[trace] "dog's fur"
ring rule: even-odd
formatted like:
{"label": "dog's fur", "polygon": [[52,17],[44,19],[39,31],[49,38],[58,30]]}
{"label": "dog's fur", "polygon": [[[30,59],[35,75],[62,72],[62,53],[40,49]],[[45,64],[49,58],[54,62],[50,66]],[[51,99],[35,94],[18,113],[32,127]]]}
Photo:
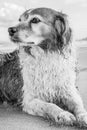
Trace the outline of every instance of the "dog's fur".
{"label": "dog's fur", "polygon": [[81,126],[87,126],[87,113],[83,105],[81,98],[77,89],[76,88],[76,66],[75,61],[76,63],[75,55],[73,49],[74,48],[71,41],[71,29],[67,20],[67,16],[65,14],[46,8],[39,8],[35,9],[27,10],[19,19],[20,23],[16,26],[8,29],[11,40],[17,44],[18,44],[19,48],[18,50],[12,53],[13,59],[5,61],[0,68],[0,86],[1,100],[6,100],[11,103],[22,107],[23,110],[29,114],[42,116],[46,118],[50,117],[49,118],[58,124],[72,125],[77,122]]}

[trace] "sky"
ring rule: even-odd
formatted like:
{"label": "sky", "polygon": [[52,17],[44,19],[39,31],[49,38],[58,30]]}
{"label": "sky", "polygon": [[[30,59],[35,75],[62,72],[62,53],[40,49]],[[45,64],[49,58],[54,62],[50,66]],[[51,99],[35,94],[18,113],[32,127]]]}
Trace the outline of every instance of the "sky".
{"label": "sky", "polygon": [[73,31],[73,38],[74,36],[77,40],[78,39],[82,38],[87,37],[87,0],[12,0],[14,1],[10,0],[0,0],[0,25],[2,26],[6,26],[10,25],[15,21],[16,21],[21,13],[25,11],[24,10],[31,8],[42,7],[47,7],[52,8],[59,11],[63,11],[62,12],[67,14],[68,16],[68,20],[69,18],[70,25]]}

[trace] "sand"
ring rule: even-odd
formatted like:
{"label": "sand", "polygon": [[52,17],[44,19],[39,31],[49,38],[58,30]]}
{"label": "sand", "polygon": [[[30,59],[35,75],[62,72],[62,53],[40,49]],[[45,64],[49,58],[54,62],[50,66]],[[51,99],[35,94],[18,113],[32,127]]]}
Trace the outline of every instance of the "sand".
{"label": "sand", "polygon": [[[42,118],[40,117],[35,117],[22,112],[18,110],[13,110],[13,109],[8,107],[8,108],[2,105],[0,105],[0,130],[79,130],[78,128],[72,127],[57,127],[53,125],[50,125],[50,123]],[[78,67],[80,71],[79,72],[78,78],[77,81],[77,85],[79,86],[79,90],[81,94],[84,104],[87,110],[87,49],[86,45],[85,47],[82,46],[77,49],[77,54],[79,54],[78,57]]]}

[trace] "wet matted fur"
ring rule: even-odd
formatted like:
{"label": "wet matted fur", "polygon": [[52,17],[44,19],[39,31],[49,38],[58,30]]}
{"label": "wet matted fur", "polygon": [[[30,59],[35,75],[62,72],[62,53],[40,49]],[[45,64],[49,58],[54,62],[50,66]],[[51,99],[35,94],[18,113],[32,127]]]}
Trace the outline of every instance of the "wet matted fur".
{"label": "wet matted fur", "polygon": [[76,63],[75,65],[76,60],[75,55],[74,48],[71,41],[71,29],[68,22],[66,15],[62,13],[51,9],[45,8],[38,8],[36,9],[27,10],[27,11],[23,13],[19,19],[19,24],[14,27],[10,27],[8,30],[9,32],[10,38],[14,43],[18,45],[18,50],[13,53],[12,52],[13,60],[8,60],[1,65],[0,70],[0,84],[1,100],[6,100],[11,103],[16,105],[21,106],[22,110],[29,114],[42,116],[45,118],[49,118],[53,121],[58,124],[70,125],[77,124],[82,127],[87,127],[87,113],[84,108],[82,100],[76,87]]}

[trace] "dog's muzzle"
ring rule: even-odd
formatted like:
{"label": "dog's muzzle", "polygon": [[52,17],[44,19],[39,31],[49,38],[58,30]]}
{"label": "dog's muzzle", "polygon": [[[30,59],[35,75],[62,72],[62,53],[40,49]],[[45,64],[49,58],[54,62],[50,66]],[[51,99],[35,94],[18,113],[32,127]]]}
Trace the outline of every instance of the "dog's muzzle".
{"label": "dog's muzzle", "polygon": [[15,27],[10,27],[9,29],[8,27],[8,31],[10,36],[15,36],[13,35],[17,32],[17,28]]}

